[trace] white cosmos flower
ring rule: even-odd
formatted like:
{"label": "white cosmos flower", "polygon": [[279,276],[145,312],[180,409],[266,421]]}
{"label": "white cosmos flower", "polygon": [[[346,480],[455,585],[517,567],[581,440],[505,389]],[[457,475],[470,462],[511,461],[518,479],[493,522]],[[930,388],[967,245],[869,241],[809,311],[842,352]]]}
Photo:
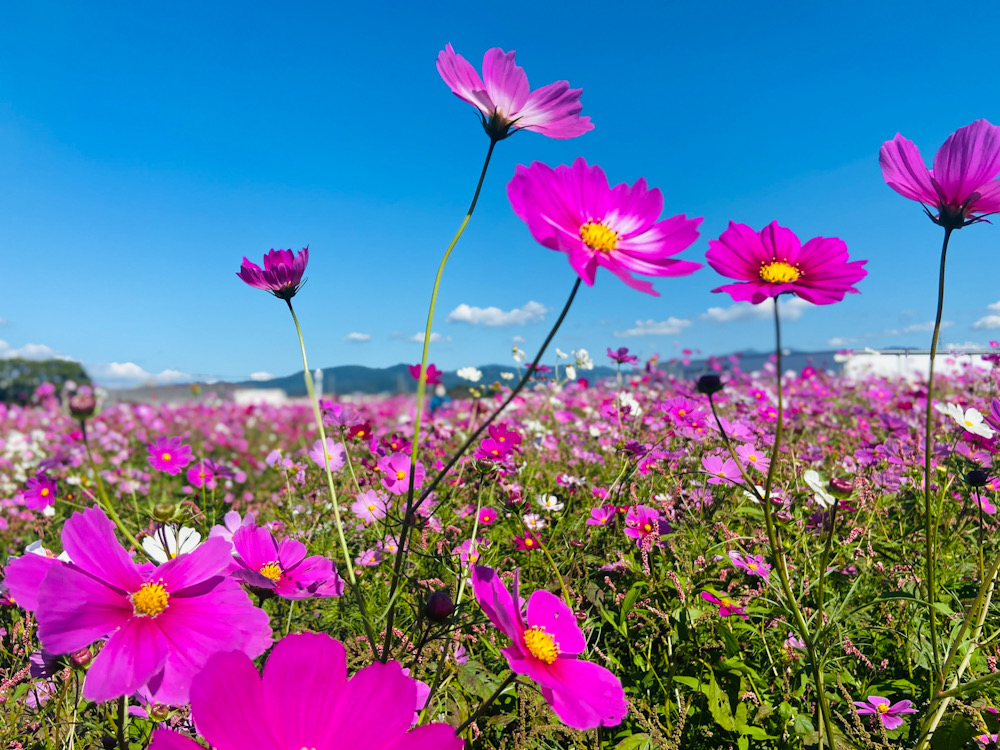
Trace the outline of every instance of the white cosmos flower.
{"label": "white cosmos flower", "polygon": [[[181,527],[179,530],[172,526],[163,526],[151,535],[143,538],[142,543],[143,548],[152,559],[159,563],[164,563],[184,553],[191,552],[199,546],[201,539],[200,533],[195,529],[188,527]],[[166,538],[166,551],[163,545],[163,538]]]}
{"label": "white cosmos flower", "polygon": [[582,370],[590,370],[594,369],[594,363],[586,349],[580,348],[582,349],[573,350],[572,353],[576,360],[576,366]]}
{"label": "white cosmos flower", "polygon": [[470,366],[468,367],[464,367],[458,370],[456,374],[461,378],[470,382],[475,383],[480,381],[483,375],[482,371],[475,367]]}
{"label": "white cosmos flower", "polygon": [[537,514],[530,513],[523,516],[523,520],[526,526],[532,531],[537,531],[545,528],[546,524],[545,520],[543,519]]}
{"label": "white cosmos flower", "polygon": [[559,511],[564,508],[564,504],[558,501],[557,497],[553,495],[547,495],[543,493],[537,496],[537,501],[540,506],[550,511]]}
{"label": "white cosmos flower", "polygon": [[626,391],[621,391],[618,395],[620,408],[628,407],[630,414],[635,417],[640,417],[643,411],[638,402],[632,394]]}
{"label": "white cosmos flower", "polygon": [[555,352],[558,358],[562,359],[566,359],[569,355],[562,351],[558,348],[557,349],[556,347]]}
{"label": "white cosmos flower", "polygon": [[969,408],[963,413],[961,405],[949,403],[943,404],[934,404],[935,409],[941,413],[952,418],[957,424],[967,431],[985,438],[990,438],[994,436],[994,430],[984,423],[984,417],[977,409]]}
{"label": "white cosmos flower", "polygon": [[572,365],[566,365],[564,369],[567,380],[573,381],[577,378],[577,374],[576,367]]}
{"label": "white cosmos flower", "polygon": [[500,375],[501,379],[508,381],[512,380],[514,378],[515,374],[511,372],[501,372]]}
{"label": "white cosmos flower", "polygon": [[831,507],[836,503],[836,498],[827,491],[825,483],[817,471],[811,469],[804,472],[803,479],[809,488],[813,490],[815,501],[824,509]]}
{"label": "white cosmos flower", "polygon": [[512,348],[512,356],[516,363],[520,363],[524,362],[527,357],[526,353],[518,348],[516,344]]}

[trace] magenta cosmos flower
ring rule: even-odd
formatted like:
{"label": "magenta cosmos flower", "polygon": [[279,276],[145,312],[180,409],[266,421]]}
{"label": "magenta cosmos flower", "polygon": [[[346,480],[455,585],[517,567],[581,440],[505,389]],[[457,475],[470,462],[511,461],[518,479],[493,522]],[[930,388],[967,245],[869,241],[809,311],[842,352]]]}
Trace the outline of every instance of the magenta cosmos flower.
{"label": "magenta cosmos flower", "polygon": [[267,291],[279,298],[287,301],[294,297],[304,282],[303,277],[308,261],[309,253],[308,246],[293,256],[293,251],[282,249],[269,251],[264,257],[264,265],[263,269],[244,257],[240,271],[236,273],[244,282],[253,287]]}
{"label": "magenta cosmos flower", "polygon": [[879,160],[886,183],[900,195],[922,203],[928,216],[936,223],[944,227],[954,229],[979,221],[984,216],[1000,211],[1000,158],[1000,127],[981,119],[952,133],[936,154],[931,171],[927,169],[916,145],[898,133],[893,140],[885,142],[880,151]]}
{"label": "magenta cosmos flower", "polygon": [[862,267],[867,261],[848,261],[847,245],[838,238],[815,237],[803,245],[795,234],[774,221],[758,233],[747,225],[730,222],[729,227],[717,240],[712,240],[706,257],[710,266],[722,275],[741,282],[716,287],[712,292],[726,292],[736,301],[748,301],[755,305],[784,293],[792,293],[814,304],[822,305],[842,301],[846,292],[857,293],[853,285],[868,275]]}
{"label": "magenta cosmos flower", "polygon": [[26,489],[21,493],[26,507],[33,510],[43,510],[54,505],[57,492],[57,483],[43,472],[39,472],[36,477],[29,478],[26,483]]}
{"label": "magenta cosmos flower", "polygon": [[91,508],[68,518],[61,537],[72,564],[38,555],[26,555],[8,564],[5,583],[21,607],[36,611],[39,638],[45,650],[54,654],[72,653],[102,639],[109,639],[86,673],[83,695],[96,703],[132,693],[145,686],[157,702],[176,705],[187,703],[192,678],[216,651],[237,649],[254,658],[270,646],[271,634],[267,613],[253,606],[244,590],[225,574],[231,562],[230,546],[222,539],[210,539],[189,554],[181,554],[161,566],[137,565],[116,539],[113,525],[101,509]]}
{"label": "magenta cosmos flower", "polygon": [[169,438],[160,437],[147,446],[148,455],[148,461],[153,468],[174,475],[178,474],[192,462],[192,451],[189,445],[182,445],[182,440],[178,437]]}
{"label": "magenta cosmos flower", "polygon": [[901,714],[916,713],[915,709],[911,708],[912,704],[911,700],[904,700],[890,705],[888,699],[878,696],[868,696],[866,702],[854,701],[855,706],[859,715],[873,715],[877,716],[885,728],[891,730],[899,727],[904,723]]}
{"label": "magenta cosmos flower", "polygon": [[648,189],[642,177],[632,187],[622,183],[611,189],[603,169],[578,157],[572,166],[561,165],[555,169],[537,161],[528,167],[519,164],[506,189],[515,214],[525,222],[537,242],[550,249],[566,253],[573,269],[588,286],[593,286],[597,268],[602,265],[631,287],[658,297],[650,282],[633,278],[632,272],[652,276],[680,276],[692,274],[701,264],[668,257],[684,250],[697,239],[700,219],[688,219],[683,214],[659,221],[664,199],[658,189]]}
{"label": "magenta cosmos flower", "polygon": [[700,596],[705,601],[719,606],[719,614],[721,617],[738,616],[745,620],[749,619],[745,612],[745,609],[734,600],[727,596],[717,597],[709,592],[703,591]]}
{"label": "magenta cosmos flower", "polygon": [[[409,489],[411,457],[403,453],[395,453],[391,455],[382,457],[378,462],[377,466],[382,476],[382,485],[390,492],[397,495],[407,494]],[[415,466],[414,477],[414,488],[421,487],[426,476],[426,472],[422,463],[418,461]]]}
{"label": "magenta cosmos flower", "polygon": [[501,140],[521,130],[530,130],[557,139],[567,139],[579,136],[593,128],[589,117],[581,117],[580,89],[570,89],[568,81],[559,81],[542,87],[532,92],[523,69],[514,63],[515,51],[506,53],[500,48],[492,48],[484,55],[482,79],[470,63],[454,52],[450,43],[437,57],[437,70],[454,94],[480,111],[484,129],[493,142]]}
{"label": "magenta cosmos flower", "polygon": [[[214,750],[247,750],[253,748],[307,748],[311,750],[340,750],[344,748],[364,748],[368,750],[461,750],[463,742],[449,725],[431,724],[410,730],[420,689],[417,681],[405,675],[398,662],[370,664],[347,679],[346,656],[342,644],[325,634],[303,633],[287,636],[272,649],[261,677],[249,657],[239,651],[216,654],[196,677],[191,692],[191,712],[197,730]],[[183,735],[163,729],[155,731],[149,750],[199,750],[200,745]]]}
{"label": "magenta cosmos flower", "polygon": [[242,526],[232,534],[232,544],[238,557],[232,561],[233,576],[255,587],[273,591],[277,596],[291,600],[313,597],[332,597],[341,596],[344,590],[344,583],[330,560],[318,555],[306,557],[306,547],[302,542],[287,537],[278,542],[270,531],[254,524]]}
{"label": "magenta cosmos flower", "polygon": [[502,650],[513,672],[525,675],[540,685],[542,695],[565,725],[582,730],[619,724],[627,712],[627,703],[621,683],[613,673],[601,666],[578,658],[586,648],[586,642],[572,610],[554,594],[544,590],[534,591],[528,600],[526,615],[522,613],[518,588],[518,572],[515,571],[513,594],[505,588],[494,570],[480,566],[474,569],[472,577],[474,595],[484,612],[494,625],[512,640],[511,646]]}

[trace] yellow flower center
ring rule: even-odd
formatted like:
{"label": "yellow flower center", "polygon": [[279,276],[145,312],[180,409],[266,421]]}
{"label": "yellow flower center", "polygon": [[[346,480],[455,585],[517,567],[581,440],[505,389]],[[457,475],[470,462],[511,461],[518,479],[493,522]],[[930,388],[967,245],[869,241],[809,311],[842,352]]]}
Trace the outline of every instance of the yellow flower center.
{"label": "yellow flower center", "polygon": [[41,497],[46,497],[48,496],[50,492],[48,488],[42,488],[40,492]]}
{"label": "yellow flower center", "polygon": [[774,261],[760,267],[759,275],[762,281],[770,283],[786,283],[793,282],[799,279],[801,274],[797,267],[783,261]]}
{"label": "yellow flower center", "polygon": [[726,597],[721,597],[720,601],[722,606],[727,608],[732,607],[735,603],[733,599]]}
{"label": "yellow flower center", "polygon": [[550,664],[554,662],[559,654],[559,648],[551,636],[540,626],[535,626],[528,629],[524,632],[524,638],[525,644],[532,655],[544,662]]}
{"label": "yellow flower center", "polygon": [[198,476],[199,478],[204,479],[206,475],[205,476],[205,472],[201,471],[203,472],[199,472]]}
{"label": "yellow flower center", "polygon": [[750,562],[747,566],[750,571],[754,571],[758,569],[758,565],[756,563]]}
{"label": "yellow flower center", "polygon": [[881,714],[888,713],[890,706],[886,703],[879,703],[876,707],[877,711]]}
{"label": "yellow flower center", "polygon": [[643,530],[648,533],[652,532],[653,528],[651,524],[647,522],[643,527]]}
{"label": "yellow flower center", "polygon": [[376,505],[372,504],[371,504],[367,506],[367,507],[369,511],[373,511],[376,509]]}
{"label": "yellow flower center", "polygon": [[139,590],[131,595],[131,599],[133,606],[134,614],[154,617],[160,614],[168,607],[169,596],[164,587],[159,583],[144,583]]}
{"label": "yellow flower center", "polygon": [[165,452],[161,455],[161,459],[164,461],[170,461],[172,457],[170,453]]}
{"label": "yellow flower center", "polygon": [[259,573],[269,580],[276,582],[281,578],[282,572],[278,563],[276,561],[265,564],[259,571]]}
{"label": "yellow flower center", "polygon": [[618,240],[618,234],[601,223],[588,222],[580,227],[579,233],[582,240],[586,245],[595,250],[603,252],[611,252],[616,248]]}
{"label": "yellow flower center", "polygon": [[758,458],[756,455],[751,455],[748,457],[750,461],[755,462],[759,459]]}
{"label": "yellow flower center", "polygon": [[969,420],[965,420],[965,425],[969,427],[975,426],[973,422]]}
{"label": "yellow flower center", "polygon": [[402,470],[397,470],[396,475],[398,480],[403,480],[406,476],[406,472]]}

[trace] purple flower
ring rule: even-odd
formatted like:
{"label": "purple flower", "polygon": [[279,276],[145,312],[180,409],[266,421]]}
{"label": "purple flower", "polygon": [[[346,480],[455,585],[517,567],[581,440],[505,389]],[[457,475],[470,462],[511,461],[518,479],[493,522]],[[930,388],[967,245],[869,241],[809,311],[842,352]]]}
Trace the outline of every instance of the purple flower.
{"label": "purple flower", "polygon": [[54,505],[57,492],[57,483],[43,472],[39,472],[36,476],[28,479],[26,483],[26,489],[21,493],[26,507],[33,510],[43,510]]}
{"label": "purple flower", "polygon": [[634,355],[630,355],[628,347],[621,347],[614,351],[609,347],[607,349],[607,355],[610,359],[618,364],[638,364],[638,357]]}
{"label": "purple flower", "polygon": [[267,291],[279,298],[287,301],[294,297],[303,283],[303,277],[308,261],[309,254],[307,246],[295,256],[291,250],[270,250],[263,258],[264,265],[263,269],[244,257],[241,268],[237,275],[250,286]]}
{"label": "purple flower", "polygon": [[900,195],[922,203],[931,220],[944,227],[956,229],[981,220],[983,216],[1000,211],[1000,180],[995,179],[1000,173],[1000,128],[981,118],[952,134],[937,152],[931,170],[927,169],[916,145],[898,133],[893,140],[885,142],[880,151],[879,160],[886,183]]}
{"label": "purple flower", "polygon": [[742,481],[742,475],[736,462],[731,458],[715,455],[711,456],[706,456],[702,458],[702,464],[704,469],[711,477],[708,481],[709,484],[725,484],[738,483]]}
{"label": "purple flower", "polygon": [[889,730],[896,729],[904,723],[901,714],[916,713],[915,709],[911,708],[912,704],[911,700],[904,700],[890,705],[888,699],[878,696],[868,696],[865,702],[854,701],[858,715],[874,715],[878,717],[884,727]]}
{"label": "purple flower", "polygon": [[[398,495],[407,494],[409,486],[409,473],[411,462],[410,456],[402,453],[396,453],[389,456],[385,456],[378,461],[378,468],[382,475],[383,486],[392,493]],[[414,487],[419,488],[423,483],[426,473],[422,463],[418,461],[415,468]]]}
{"label": "purple flower", "polygon": [[470,63],[454,52],[451,43],[437,57],[437,70],[454,94],[480,111],[483,127],[493,141],[501,140],[520,130],[530,130],[557,139],[567,139],[579,136],[593,128],[589,117],[581,117],[580,89],[570,89],[568,81],[558,81],[531,92],[526,74],[514,61],[515,51],[506,53],[500,48],[492,48],[484,55],[482,79]]}
{"label": "purple flower", "polygon": [[756,555],[748,555],[744,556],[734,550],[728,553],[732,562],[735,567],[744,571],[750,575],[758,576],[766,580],[768,579],[771,566],[764,561],[763,557]]}
{"label": "purple flower", "polygon": [[718,597],[704,590],[701,594],[702,600],[719,606],[719,614],[721,617],[738,616],[745,620],[749,619],[745,612],[745,609],[734,600],[726,596]]}
{"label": "purple flower", "polygon": [[158,567],[136,564],[116,539],[113,525],[101,509],[93,508],[72,515],[63,528],[62,541],[73,562],[68,563],[38,555],[27,555],[9,563],[4,583],[21,606],[36,611],[39,638],[48,653],[73,653],[107,637],[107,642],[88,670],[82,694],[97,703],[147,688],[158,703],[186,704],[192,678],[215,652],[237,650],[252,658],[262,654],[272,640],[267,613],[253,606],[244,590],[224,574],[232,558],[223,540],[210,539],[192,553],[180,555]]}
{"label": "purple flower", "polygon": [[[313,750],[338,750],[345,747],[373,750],[461,750],[463,742],[449,725],[433,724],[410,730],[416,706],[421,705],[419,683],[406,675],[397,662],[371,664],[347,679],[346,654],[342,644],[325,634],[300,633],[284,637],[269,654],[262,677],[246,654],[234,652],[216,654],[198,674],[191,689],[191,712],[198,731],[214,750],[246,750],[250,748],[309,748]],[[185,736],[162,728],[154,732],[150,750],[199,750],[201,746]]]}
{"label": "purple flower", "polygon": [[334,442],[332,438],[327,437],[325,442],[326,448],[326,456],[324,456],[323,441],[316,440],[309,452],[310,458],[321,468],[325,468],[326,462],[329,462],[330,471],[339,471],[346,465],[347,459],[346,450],[342,444]]}
{"label": "purple flower", "polygon": [[659,189],[649,189],[642,177],[633,185],[620,184],[611,189],[603,169],[578,158],[571,166],[561,165],[555,169],[536,161],[529,168],[519,164],[506,189],[515,214],[525,222],[534,239],[546,248],[565,253],[572,268],[588,286],[593,286],[598,267],[605,267],[631,288],[659,297],[649,281],[633,278],[632,273],[658,277],[686,276],[700,268],[700,264],[670,257],[684,250],[698,238],[697,228],[701,220],[679,215],[662,220],[663,198]]}

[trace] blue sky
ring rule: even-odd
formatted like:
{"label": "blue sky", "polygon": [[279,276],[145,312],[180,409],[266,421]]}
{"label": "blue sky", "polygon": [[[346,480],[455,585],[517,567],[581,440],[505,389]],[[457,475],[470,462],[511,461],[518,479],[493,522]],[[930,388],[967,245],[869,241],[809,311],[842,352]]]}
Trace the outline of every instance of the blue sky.
{"label": "blue sky", "polygon": [[[492,3],[63,3],[42,1],[8,5],[0,32],[0,249],[5,284],[0,299],[0,356],[55,353],[82,361],[99,380],[121,382],[167,371],[228,378],[294,372],[300,365],[293,328],[283,305],[234,276],[244,254],[257,262],[270,247],[310,247],[309,282],[296,299],[313,365],[416,363],[436,263],[467,208],[488,142],[471,107],[453,96],[435,71],[435,56],[448,41],[478,68],[487,47],[514,49],[534,88],[563,78],[579,88],[596,129],[568,142],[524,132],[498,145],[476,214],[446,269],[430,359],[445,369],[508,360],[516,336],[529,354],[541,342],[576,278],[563,255],[538,246],[510,209],[504,188],[518,162],[570,163],[578,155],[602,166],[613,183],[646,179],[665,193],[665,213],[704,217],[701,239],[681,256],[698,261],[731,219],[759,227],[775,219],[803,237],[841,236],[855,259],[868,258],[869,277],[840,305],[790,310],[785,343],[798,349],[929,344],[941,230],[883,183],[877,161],[879,145],[899,131],[916,142],[928,161],[951,131],[981,117],[1000,123],[1000,84],[989,69],[1000,5],[946,14],[933,2],[751,3],[596,2]],[[563,349],[627,346],[643,354],[673,355],[680,346],[712,353],[773,346],[771,327],[709,291],[722,280],[707,266],[691,277],[655,281],[661,298],[642,296],[602,270],[593,288],[583,288],[555,344]],[[984,224],[956,233],[950,254],[945,343],[981,343],[1000,335],[977,321],[995,314],[1000,227]],[[499,309],[527,322],[494,326],[447,320],[458,306]]]}

